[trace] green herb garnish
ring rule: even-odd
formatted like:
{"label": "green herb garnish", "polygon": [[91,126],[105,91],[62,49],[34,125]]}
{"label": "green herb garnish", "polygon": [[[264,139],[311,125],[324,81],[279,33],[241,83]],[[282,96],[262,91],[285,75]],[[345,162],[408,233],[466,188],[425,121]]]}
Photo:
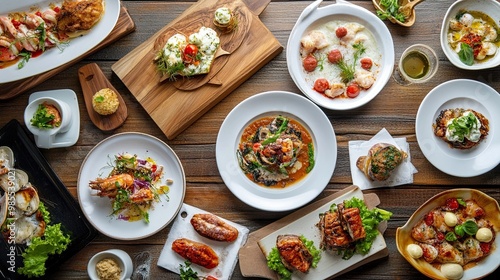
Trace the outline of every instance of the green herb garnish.
{"label": "green herb garnish", "polygon": [[96,96],[94,99],[95,102],[100,103],[104,101],[104,96],[98,95],[100,96]]}
{"label": "green herb garnish", "polygon": [[[291,279],[292,273],[290,270],[288,270],[282,262],[278,249],[275,247],[273,247],[267,257],[267,264],[270,269],[278,273],[280,280],[286,280]],[[309,251],[313,257],[311,265],[312,268],[316,268],[321,258],[321,250],[317,249],[314,245],[313,241],[309,240],[303,236],[298,237],[303,243],[304,245]]]}
{"label": "green herb garnish", "polygon": [[461,43],[461,47],[459,52],[458,53],[460,60],[465,64],[469,66],[473,65],[474,61],[474,57],[473,50],[470,45],[469,45],[465,43]]}
{"label": "green herb garnish", "polygon": [[460,236],[464,236],[466,234],[472,236],[476,234],[478,230],[478,225],[472,220],[468,220],[461,224],[456,226],[455,229],[455,233]]}
{"label": "green herb garnish", "polygon": [[406,20],[406,16],[402,13],[399,10],[400,6],[399,4],[399,0],[380,0],[380,6],[386,9],[383,11],[377,10],[377,15],[380,19],[385,20],[390,18],[394,18],[399,21],[401,22],[405,22]]}
{"label": "green herb garnish", "polygon": [[21,58],[20,62],[18,64],[18,69],[22,69],[29,60],[30,60],[31,56],[31,52],[25,51],[23,51],[19,53],[19,55]]}
{"label": "green herb garnish", "polygon": [[308,173],[313,169],[315,164],[314,153],[314,148],[312,144],[313,143],[308,143],[308,157],[309,165],[306,169],[306,173]]}
{"label": "green herb garnish", "polygon": [[46,106],[43,104],[39,104],[37,110],[36,110],[34,115],[30,121],[31,125],[32,125],[39,128],[53,128],[54,126],[51,122],[55,119],[54,115],[49,113],[47,110]]}
{"label": "green herb garnish", "polygon": [[348,64],[343,58],[343,57],[340,59],[336,65],[340,68],[341,72],[340,75],[342,79],[342,82],[347,83],[354,79],[355,67],[359,58],[366,50],[362,42],[361,43],[353,44],[352,46],[355,50],[353,57],[353,60],[351,64]]}
{"label": "green herb garnish", "polygon": [[462,142],[466,136],[469,136],[473,128],[474,129],[477,125],[477,120],[476,116],[472,113],[468,113],[456,118],[454,118],[447,128],[451,131],[453,135],[458,137],[458,141]]}

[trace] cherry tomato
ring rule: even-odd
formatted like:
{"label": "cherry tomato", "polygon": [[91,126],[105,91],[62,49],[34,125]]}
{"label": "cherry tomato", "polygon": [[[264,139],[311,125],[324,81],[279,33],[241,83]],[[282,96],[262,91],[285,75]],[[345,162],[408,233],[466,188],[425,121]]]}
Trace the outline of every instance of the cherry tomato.
{"label": "cherry tomato", "polygon": [[303,60],[303,66],[305,71],[310,72],[314,71],[317,66],[318,62],[316,58],[313,55],[309,54],[311,55],[307,55]]}
{"label": "cherry tomato", "polygon": [[485,215],[485,213],[483,209],[481,208],[479,208],[475,210],[475,218],[481,217]]}
{"label": "cherry tomato", "polygon": [[457,199],[455,198],[448,198],[445,203],[447,209],[452,210],[457,210],[459,208],[459,204]]}
{"label": "cherry tomato", "polygon": [[205,280],[219,280],[215,277],[210,275],[206,277]]}
{"label": "cherry tomato", "polygon": [[336,35],[338,38],[342,38],[347,35],[347,29],[344,27],[338,27],[336,30]]}
{"label": "cherry tomato", "polygon": [[4,47],[0,47],[0,62],[12,61],[13,60],[16,58],[16,54],[15,56],[8,48]]}
{"label": "cherry tomato", "polygon": [[431,226],[433,224],[434,220],[432,212],[429,212],[424,218],[425,223],[427,226]]}
{"label": "cherry tomato", "polygon": [[11,21],[15,28],[17,29],[21,24],[21,22],[17,20],[13,19]]}
{"label": "cherry tomato", "polygon": [[260,150],[260,149],[262,145],[259,143],[254,143],[252,148],[255,153]]}
{"label": "cherry tomato", "polygon": [[350,98],[354,98],[358,96],[360,92],[360,89],[358,85],[353,83],[348,86],[346,90],[347,96]]}
{"label": "cherry tomato", "polygon": [[38,11],[34,14],[40,17],[42,16],[41,12],[39,11]]}
{"label": "cherry tomato", "polygon": [[152,165],[151,170],[153,173],[156,172],[157,168],[157,165],[153,164],[155,165]]}
{"label": "cherry tomato", "polygon": [[329,82],[324,78],[320,78],[316,80],[314,84],[314,90],[315,90],[320,93],[324,93],[329,87]]}
{"label": "cherry tomato", "polygon": [[438,240],[444,240],[445,239],[445,235],[441,232],[437,232],[437,236]]}
{"label": "cherry tomato", "polygon": [[491,244],[489,243],[480,243],[480,247],[483,252],[485,255],[489,253],[491,249]]}
{"label": "cherry tomato", "polygon": [[56,6],[56,7],[53,8],[53,10],[57,13],[61,12],[60,11],[60,8]]}
{"label": "cherry tomato", "polygon": [[342,58],[342,53],[337,49],[332,49],[328,54],[328,59],[330,62],[335,64],[339,62]]}
{"label": "cherry tomato", "polygon": [[365,57],[360,60],[361,66],[362,68],[366,70],[370,70],[372,66],[373,62],[372,62],[371,58]]}
{"label": "cherry tomato", "polygon": [[196,45],[192,44],[188,44],[184,49],[183,60],[188,63],[192,63],[196,61],[196,56],[198,52],[198,48]]}

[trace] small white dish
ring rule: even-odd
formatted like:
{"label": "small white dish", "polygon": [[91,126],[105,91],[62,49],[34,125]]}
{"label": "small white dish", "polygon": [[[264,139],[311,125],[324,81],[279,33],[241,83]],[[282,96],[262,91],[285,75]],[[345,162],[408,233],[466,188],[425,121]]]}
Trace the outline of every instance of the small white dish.
{"label": "small white dish", "polygon": [[479,11],[491,17],[495,23],[500,22],[500,4],[498,1],[490,0],[458,0],[450,6],[443,20],[441,28],[440,41],[443,51],[452,64],[459,68],[469,70],[477,70],[493,68],[500,65],[500,50],[498,50],[494,56],[486,61],[479,63],[474,63],[473,65],[469,66],[463,63],[456,52],[452,48],[448,42],[448,33],[450,20],[463,10],[468,11]]}
{"label": "small white dish", "polygon": [[96,254],[89,260],[87,267],[87,271],[89,276],[91,280],[100,280],[97,274],[96,267],[97,263],[102,260],[108,258],[115,260],[118,265],[121,269],[120,280],[129,280],[133,272],[133,263],[131,258],[128,253],[122,250],[118,249],[112,249],[110,250],[103,251]]}
{"label": "small white dish", "polygon": [[[36,92],[30,95],[28,102],[29,102],[24,114],[24,122],[29,131],[34,134],[36,145],[40,148],[48,149],[55,148],[66,147],[74,145],[79,138],[80,122],[80,116],[77,97],[75,92],[69,89],[63,89],[57,90]],[[62,114],[62,123],[60,127],[51,129],[40,129],[31,125],[30,121],[39,105],[45,101],[55,105]]]}
{"label": "small white dish", "polygon": [[[292,30],[289,37],[286,50],[287,65],[289,73],[296,85],[307,97],[320,106],[332,110],[348,110],[357,108],[364,105],[376,97],[390,79],[393,73],[395,56],[392,37],[386,25],[373,13],[362,7],[343,0],[336,0],[336,3],[322,7],[318,7],[322,0],[317,0],[304,9]],[[307,32],[324,23],[339,20],[350,22],[355,22],[361,24],[372,34],[381,55],[381,63],[379,71],[376,76],[376,81],[368,90],[364,90],[360,95],[355,98],[328,98],[314,90],[311,81],[306,81],[307,74],[303,69],[300,51],[301,39]]]}
{"label": "small white dish", "polygon": [[[495,89],[483,83],[474,80],[458,79],[440,84],[429,92],[423,100],[417,112],[415,126],[417,141],[422,152],[429,162],[440,170],[450,175],[461,177],[471,177],[481,175],[495,168],[500,162],[500,136],[498,132],[500,116],[500,95]],[[468,150],[462,150],[451,148],[445,141],[434,135],[432,125],[442,110],[455,108],[473,109],[483,114],[489,121],[490,131],[478,146]]]}
{"label": "small white dish", "polygon": [[[329,182],[334,171],[337,158],[337,144],[334,131],[330,121],[322,110],[310,100],[298,94],[282,91],[269,91],[252,96],[243,101],[232,110],[221,125],[216,142],[216,159],[219,172],[226,185],[233,194],[245,203],[255,208],[267,211],[286,211],[298,208],[308,203],[321,193]],[[301,123],[310,133],[313,139],[315,163],[314,167],[307,176],[299,181],[283,189],[275,188],[268,188],[258,185],[247,177],[241,169],[239,165],[236,152],[238,148],[243,130],[252,122],[259,118],[266,116],[274,116],[280,114],[291,117]]]}

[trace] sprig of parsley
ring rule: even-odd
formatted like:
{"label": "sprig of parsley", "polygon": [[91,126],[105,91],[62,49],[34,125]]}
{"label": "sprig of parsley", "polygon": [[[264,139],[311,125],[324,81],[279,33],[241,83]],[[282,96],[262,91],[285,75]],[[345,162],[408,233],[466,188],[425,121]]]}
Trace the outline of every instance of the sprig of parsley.
{"label": "sprig of parsley", "polygon": [[405,22],[406,20],[406,16],[402,13],[399,10],[400,6],[399,4],[399,0],[380,0],[380,6],[386,9],[383,11],[377,10],[377,15],[380,19],[385,20],[390,18],[394,18],[399,21],[401,22]]}
{"label": "sprig of parsley", "polygon": [[348,64],[342,57],[336,65],[340,68],[341,72],[340,75],[342,79],[342,82],[346,83],[346,84],[353,80],[355,75],[355,67],[359,58],[366,50],[366,49],[361,41],[360,43],[354,44],[352,46],[355,50],[353,57],[353,60],[351,64]]}

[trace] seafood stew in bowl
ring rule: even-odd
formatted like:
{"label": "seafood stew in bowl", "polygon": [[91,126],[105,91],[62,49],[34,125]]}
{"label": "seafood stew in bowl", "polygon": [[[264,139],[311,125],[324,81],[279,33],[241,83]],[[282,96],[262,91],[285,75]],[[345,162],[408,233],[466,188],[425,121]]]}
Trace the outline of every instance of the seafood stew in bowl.
{"label": "seafood stew in bowl", "polygon": [[498,49],[500,46],[500,37],[498,37],[500,16],[500,3],[496,1],[468,0],[459,0],[450,6],[443,20],[440,38],[442,48],[449,61],[458,68],[470,70],[476,70],[492,68],[500,65],[500,55]]}
{"label": "seafood stew in bowl", "polygon": [[445,191],[434,196],[418,208],[403,227],[399,227],[396,232],[396,244],[399,252],[408,262],[423,274],[434,279],[466,279],[474,279],[483,277],[494,271],[499,265],[500,252],[498,249],[500,245],[500,208],[497,201],[484,193],[477,190],[464,188]]}

